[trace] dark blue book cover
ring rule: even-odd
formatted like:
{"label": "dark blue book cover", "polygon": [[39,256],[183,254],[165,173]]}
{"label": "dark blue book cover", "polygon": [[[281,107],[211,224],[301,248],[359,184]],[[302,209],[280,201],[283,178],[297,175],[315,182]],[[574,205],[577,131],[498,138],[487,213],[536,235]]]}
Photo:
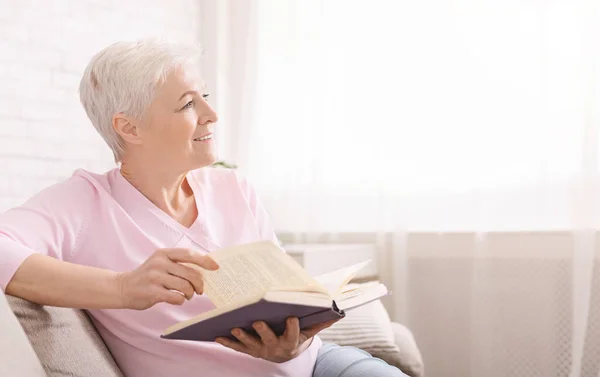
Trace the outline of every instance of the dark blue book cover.
{"label": "dark blue book cover", "polygon": [[194,323],[175,331],[161,335],[162,338],[171,339],[201,341],[213,341],[218,337],[225,337],[236,340],[229,332],[234,328],[241,328],[252,334],[256,334],[252,327],[253,323],[257,321],[265,321],[277,335],[282,335],[285,329],[285,325],[287,317],[298,317],[301,329],[334,319],[344,317],[345,313],[337,308],[333,300],[331,308],[276,302],[272,302],[262,299],[256,302],[199,322]]}

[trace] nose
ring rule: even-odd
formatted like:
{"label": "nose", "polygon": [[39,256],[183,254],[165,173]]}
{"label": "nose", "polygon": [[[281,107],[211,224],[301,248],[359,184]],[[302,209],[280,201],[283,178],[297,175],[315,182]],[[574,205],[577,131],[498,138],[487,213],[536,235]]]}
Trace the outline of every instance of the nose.
{"label": "nose", "polygon": [[216,112],[214,110],[208,103],[204,102],[204,106],[203,110],[199,116],[198,123],[198,124],[203,125],[205,125],[209,123],[216,123],[218,120],[218,116]]}

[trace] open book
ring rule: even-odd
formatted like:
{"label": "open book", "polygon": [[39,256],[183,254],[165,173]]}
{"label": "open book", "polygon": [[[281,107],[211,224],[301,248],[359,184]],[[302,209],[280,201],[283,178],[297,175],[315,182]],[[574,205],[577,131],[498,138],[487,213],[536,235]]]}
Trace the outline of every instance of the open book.
{"label": "open book", "polygon": [[230,333],[234,327],[242,328],[251,333],[255,333],[251,325],[257,321],[265,321],[278,336],[284,333],[286,319],[291,316],[299,317],[301,329],[336,318],[340,318],[345,315],[344,311],[366,304],[388,294],[388,290],[384,285],[377,282],[352,286],[348,284],[359,270],[367,265],[369,261],[363,262],[313,278],[296,261],[273,242],[265,241],[221,249],[209,255],[221,266],[217,271],[202,271],[204,278],[204,292],[213,303],[215,308],[190,319],[173,325],[162,334],[161,338],[203,341],[214,341],[218,336],[234,339]]}

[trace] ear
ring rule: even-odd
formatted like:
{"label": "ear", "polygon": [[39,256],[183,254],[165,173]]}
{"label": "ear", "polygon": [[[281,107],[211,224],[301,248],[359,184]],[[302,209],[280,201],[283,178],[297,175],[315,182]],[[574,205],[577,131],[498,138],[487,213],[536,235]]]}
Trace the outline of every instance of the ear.
{"label": "ear", "polygon": [[141,144],[142,140],[140,131],[136,121],[122,113],[118,113],[113,116],[112,123],[113,128],[126,143],[133,144]]}

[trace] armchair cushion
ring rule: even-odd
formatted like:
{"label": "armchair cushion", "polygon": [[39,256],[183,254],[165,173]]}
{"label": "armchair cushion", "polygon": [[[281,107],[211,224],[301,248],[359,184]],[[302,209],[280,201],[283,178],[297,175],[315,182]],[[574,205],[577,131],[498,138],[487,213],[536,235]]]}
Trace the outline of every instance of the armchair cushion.
{"label": "armchair cushion", "polygon": [[388,314],[381,301],[378,300],[346,312],[346,317],[339,321],[329,328],[322,331],[319,335],[323,342],[329,342],[344,346],[352,346],[362,349],[396,367],[412,377],[421,377],[423,368],[421,356],[411,332],[405,327],[399,324],[391,322]]}
{"label": "armchair cushion", "polygon": [[44,368],[48,377],[70,376],[75,377],[122,377],[123,375],[87,314],[81,310],[43,306],[12,296],[6,296],[14,313],[20,322]]}

